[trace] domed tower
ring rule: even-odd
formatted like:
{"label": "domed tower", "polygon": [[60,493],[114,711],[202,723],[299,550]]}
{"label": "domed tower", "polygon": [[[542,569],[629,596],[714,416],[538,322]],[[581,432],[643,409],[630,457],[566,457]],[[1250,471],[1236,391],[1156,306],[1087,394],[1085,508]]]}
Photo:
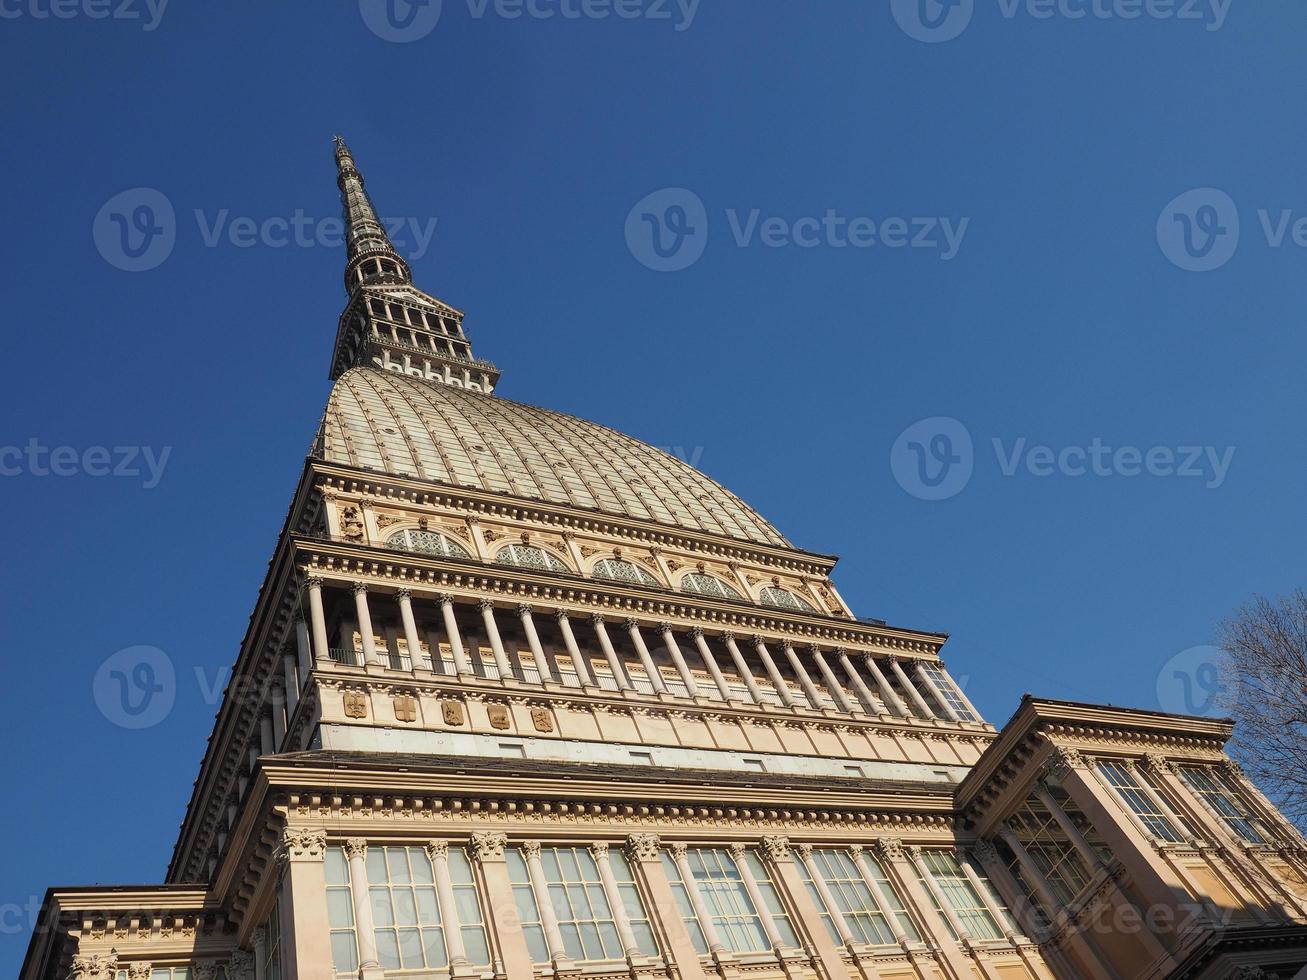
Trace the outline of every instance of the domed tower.
{"label": "domed tower", "polygon": [[[327,406],[241,647],[162,887],[57,889],[48,894],[21,980],[617,979],[644,980],[1002,980],[1262,976],[1307,960],[1307,845],[1223,755],[1229,723],[1028,698],[1001,734],[983,719],[939,659],[946,636],[856,617],[830,579],[837,559],[799,549],[743,500],[681,460],[599,424],[500,397],[495,366],[473,356],[461,312],[417,288],[377,217],[352,153],[338,137],[335,155],[347,226],[346,305],[336,333]],[[1127,928],[1147,911],[1168,927]]]}

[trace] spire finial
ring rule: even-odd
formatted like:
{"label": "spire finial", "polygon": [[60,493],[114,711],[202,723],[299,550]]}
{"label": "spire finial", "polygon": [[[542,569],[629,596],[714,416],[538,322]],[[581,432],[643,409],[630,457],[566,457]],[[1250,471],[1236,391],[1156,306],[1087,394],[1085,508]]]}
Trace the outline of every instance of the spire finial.
{"label": "spire finial", "polygon": [[345,273],[346,291],[351,292],[359,285],[369,282],[392,283],[411,283],[411,274],[406,262],[396,251],[376,213],[365,187],[364,178],[356,166],[352,154],[341,135],[334,136],[338,178],[346,227],[346,239],[348,247],[348,262]]}

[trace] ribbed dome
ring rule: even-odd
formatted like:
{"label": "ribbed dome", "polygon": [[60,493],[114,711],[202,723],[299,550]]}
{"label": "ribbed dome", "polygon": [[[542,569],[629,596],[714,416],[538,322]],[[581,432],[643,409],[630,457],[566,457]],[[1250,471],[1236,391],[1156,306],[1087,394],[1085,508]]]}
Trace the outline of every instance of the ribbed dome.
{"label": "ribbed dome", "polygon": [[321,454],[329,461],[410,477],[583,508],[771,545],[789,545],[779,532],[733,494],[676,457],[603,426],[573,417],[444,384],[436,384],[373,368],[353,368],[341,376],[334,385],[323,422]]}

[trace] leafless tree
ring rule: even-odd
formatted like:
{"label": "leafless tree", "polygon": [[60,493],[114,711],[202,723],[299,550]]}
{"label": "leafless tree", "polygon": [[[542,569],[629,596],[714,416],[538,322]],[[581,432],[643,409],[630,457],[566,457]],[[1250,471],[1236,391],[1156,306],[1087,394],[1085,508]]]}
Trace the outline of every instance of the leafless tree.
{"label": "leafless tree", "polygon": [[1221,698],[1227,711],[1238,722],[1230,749],[1245,769],[1299,827],[1307,827],[1307,593],[1300,589],[1289,596],[1273,599],[1259,597],[1220,625],[1220,642],[1228,656]]}

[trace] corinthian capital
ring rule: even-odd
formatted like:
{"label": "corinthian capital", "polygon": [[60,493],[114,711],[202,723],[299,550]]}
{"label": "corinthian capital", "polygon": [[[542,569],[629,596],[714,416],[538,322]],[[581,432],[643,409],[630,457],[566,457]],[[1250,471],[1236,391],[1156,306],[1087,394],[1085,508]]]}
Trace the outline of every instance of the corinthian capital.
{"label": "corinthian capital", "polygon": [[426,851],[429,858],[433,863],[438,860],[444,860],[448,858],[449,842],[445,840],[431,840],[426,845]]}
{"label": "corinthian capital", "polygon": [[118,964],[117,952],[110,953],[81,956],[74,956],[71,971],[71,980],[115,980]]}
{"label": "corinthian capital", "polygon": [[873,844],[874,849],[879,857],[892,861],[903,860],[905,856],[902,839],[893,837],[878,838]]}
{"label": "corinthian capital", "polygon": [[627,836],[626,851],[628,857],[637,861],[657,861],[660,857],[661,843],[658,835],[651,833],[637,833]]}
{"label": "corinthian capital", "polygon": [[344,847],[347,857],[351,859],[356,858],[366,858],[368,846],[367,841],[362,838],[352,838],[344,841]]}
{"label": "corinthian capital", "polygon": [[669,845],[669,849],[675,859],[679,861],[688,857],[688,846],[682,842],[674,842]]}
{"label": "corinthian capital", "polygon": [[320,828],[303,828],[287,827],[283,829],[277,855],[281,860],[289,862],[310,861],[320,861],[324,859],[327,843],[327,835],[325,830]]}
{"label": "corinthian capital", "polygon": [[993,843],[988,839],[980,838],[970,848],[972,855],[983,865],[988,867],[999,863],[999,855]]}
{"label": "corinthian capital", "polygon": [[1158,752],[1147,752],[1142,758],[1143,764],[1150,770],[1159,775],[1175,776],[1175,772],[1173,764]]}
{"label": "corinthian capital", "polygon": [[1049,774],[1056,779],[1073,769],[1083,770],[1088,768],[1088,763],[1079,750],[1055,744],[1047,764]]}
{"label": "corinthian capital", "polygon": [[500,832],[477,832],[472,835],[471,841],[475,856],[479,861],[498,860],[503,858],[504,850],[507,845],[507,834]]}
{"label": "corinthian capital", "polygon": [[788,838],[780,835],[763,836],[761,843],[764,854],[769,861],[776,862],[788,859],[790,855],[790,842]]}

